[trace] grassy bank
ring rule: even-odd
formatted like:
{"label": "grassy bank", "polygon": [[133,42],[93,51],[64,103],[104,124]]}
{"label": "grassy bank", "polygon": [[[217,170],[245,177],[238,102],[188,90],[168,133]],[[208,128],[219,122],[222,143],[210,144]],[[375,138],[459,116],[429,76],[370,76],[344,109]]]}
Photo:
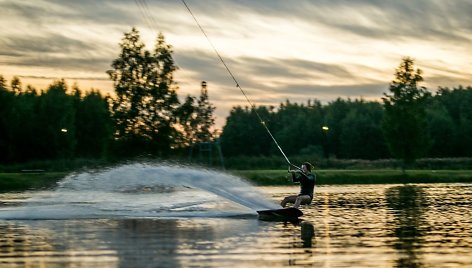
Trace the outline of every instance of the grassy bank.
{"label": "grassy bank", "polygon": [[[403,174],[401,170],[385,169],[375,169],[371,170],[317,170],[317,185],[328,184],[387,184],[410,183],[472,183],[472,170],[408,170]],[[42,172],[40,173],[0,173],[0,192],[13,191],[22,191],[32,189],[42,189],[54,186],[57,181],[67,175],[67,172]],[[235,170],[229,172],[247,179],[258,185],[293,185],[289,175],[285,170]]]}
{"label": "grassy bank", "polygon": [[67,172],[45,172],[41,173],[0,173],[0,192],[13,191],[21,191],[33,189],[34,190],[46,188],[53,186],[57,181],[66,176]]}
{"label": "grassy bank", "polygon": [[[454,183],[459,182],[472,183],[472,170],[407,170],[404,174],[401,170],[383,169],[375,169],[373,170],[320,170],[316,171],[318,185],[323,184],[386,184],[409,183]],[[243,177],[259,185],[292,185],[291,178],[286,170],[239,170],[232,173]]]}

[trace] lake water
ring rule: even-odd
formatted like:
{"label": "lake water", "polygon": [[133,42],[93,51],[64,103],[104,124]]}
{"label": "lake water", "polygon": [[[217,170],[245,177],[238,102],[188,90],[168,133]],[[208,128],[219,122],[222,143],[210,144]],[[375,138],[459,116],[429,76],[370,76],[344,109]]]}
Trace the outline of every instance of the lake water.
{"label": "lake water", "polygon": [[300,222],[272,222],[258,220],[255,210],[274,207],[285,195],[297,193],[297,187],[254,187],[233,176],[217,172],[166,166],[131,165],[103,171],[76,174],[65,179],[54,189],[42,191],[0,194],[0,267],[284,267],[288,266],[309,267],[472,267],[472,184],[360,185],[318,186],[313,204],[302,208],[304,215]]}

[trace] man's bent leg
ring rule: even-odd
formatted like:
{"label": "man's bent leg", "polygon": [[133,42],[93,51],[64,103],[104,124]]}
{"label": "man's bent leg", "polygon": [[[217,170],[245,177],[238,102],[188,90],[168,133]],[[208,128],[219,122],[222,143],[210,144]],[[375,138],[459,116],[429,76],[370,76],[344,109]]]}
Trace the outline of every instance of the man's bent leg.
{"label": "man's bent leg", "polygon": [[296,201],[298,196],[294,195],[286,197],[282,200],[282,201],[280,205],[283,207],[285,207],[287,203],[295,203]]}
{"label": "man's bent leg", "polygon": [[294,206],[296,208],[297,208],[302,204],[310,204],[312,200],[310,196],[308,195],[300,195],[302,196],[297,196]]}

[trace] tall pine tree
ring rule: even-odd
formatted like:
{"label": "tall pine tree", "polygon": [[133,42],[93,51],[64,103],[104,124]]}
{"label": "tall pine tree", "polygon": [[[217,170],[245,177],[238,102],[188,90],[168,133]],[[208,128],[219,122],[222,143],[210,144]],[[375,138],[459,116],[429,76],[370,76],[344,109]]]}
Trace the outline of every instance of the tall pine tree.
{"label": "tall pine tree", "polygon": [[395,72],[395,78],[391,83],[389,87],[390,94],[386,94],[383,98],[385,113],[383,125],[383,131],[390,151],[394,157],[403,160],[403,168],[413,163],[415,159],[425,154],[430,143],[430,140],[427,132],[428,126],[426,118],[425,103],[430,94],[425,88],[418,85],[423,80],[421,69],[415,69],[413,58],[405,57]]}

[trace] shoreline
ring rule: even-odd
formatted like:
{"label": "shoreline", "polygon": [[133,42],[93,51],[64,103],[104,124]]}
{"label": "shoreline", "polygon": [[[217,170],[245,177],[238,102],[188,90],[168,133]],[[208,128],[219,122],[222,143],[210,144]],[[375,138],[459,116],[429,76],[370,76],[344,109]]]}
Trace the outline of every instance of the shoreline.
{"label": "shoreline", "polygon": [[[472,183],[472,170],[408,170],[404,171],[392,169],[350,170],[328,170],[315,170],[317,185],[352,184],[394,184],[417,183]],[[277,185],[293,185],[291,179],[286,170],[240,170],[231,172],[234,174],[240,176],[258,185],[264,186]]]}
{"label": "shoreline", "polygon": [[[472,183],[472,170],[407,170],[403,173],[401,170],[389,169],[381,169],[337,170],[327,169],[325,170],[314,170],[317,177],[316,185],[356,184],[394,184],[417,183]],[[4,192],[34,190],[39,190],[54,187],[56,183],[72,172],[41,172],[39,173],[0,173],[0,192]],[[243,178],[259,186],[268,186],[293,185],[289,176],[286,170],[231,170],[226,172]]]}

